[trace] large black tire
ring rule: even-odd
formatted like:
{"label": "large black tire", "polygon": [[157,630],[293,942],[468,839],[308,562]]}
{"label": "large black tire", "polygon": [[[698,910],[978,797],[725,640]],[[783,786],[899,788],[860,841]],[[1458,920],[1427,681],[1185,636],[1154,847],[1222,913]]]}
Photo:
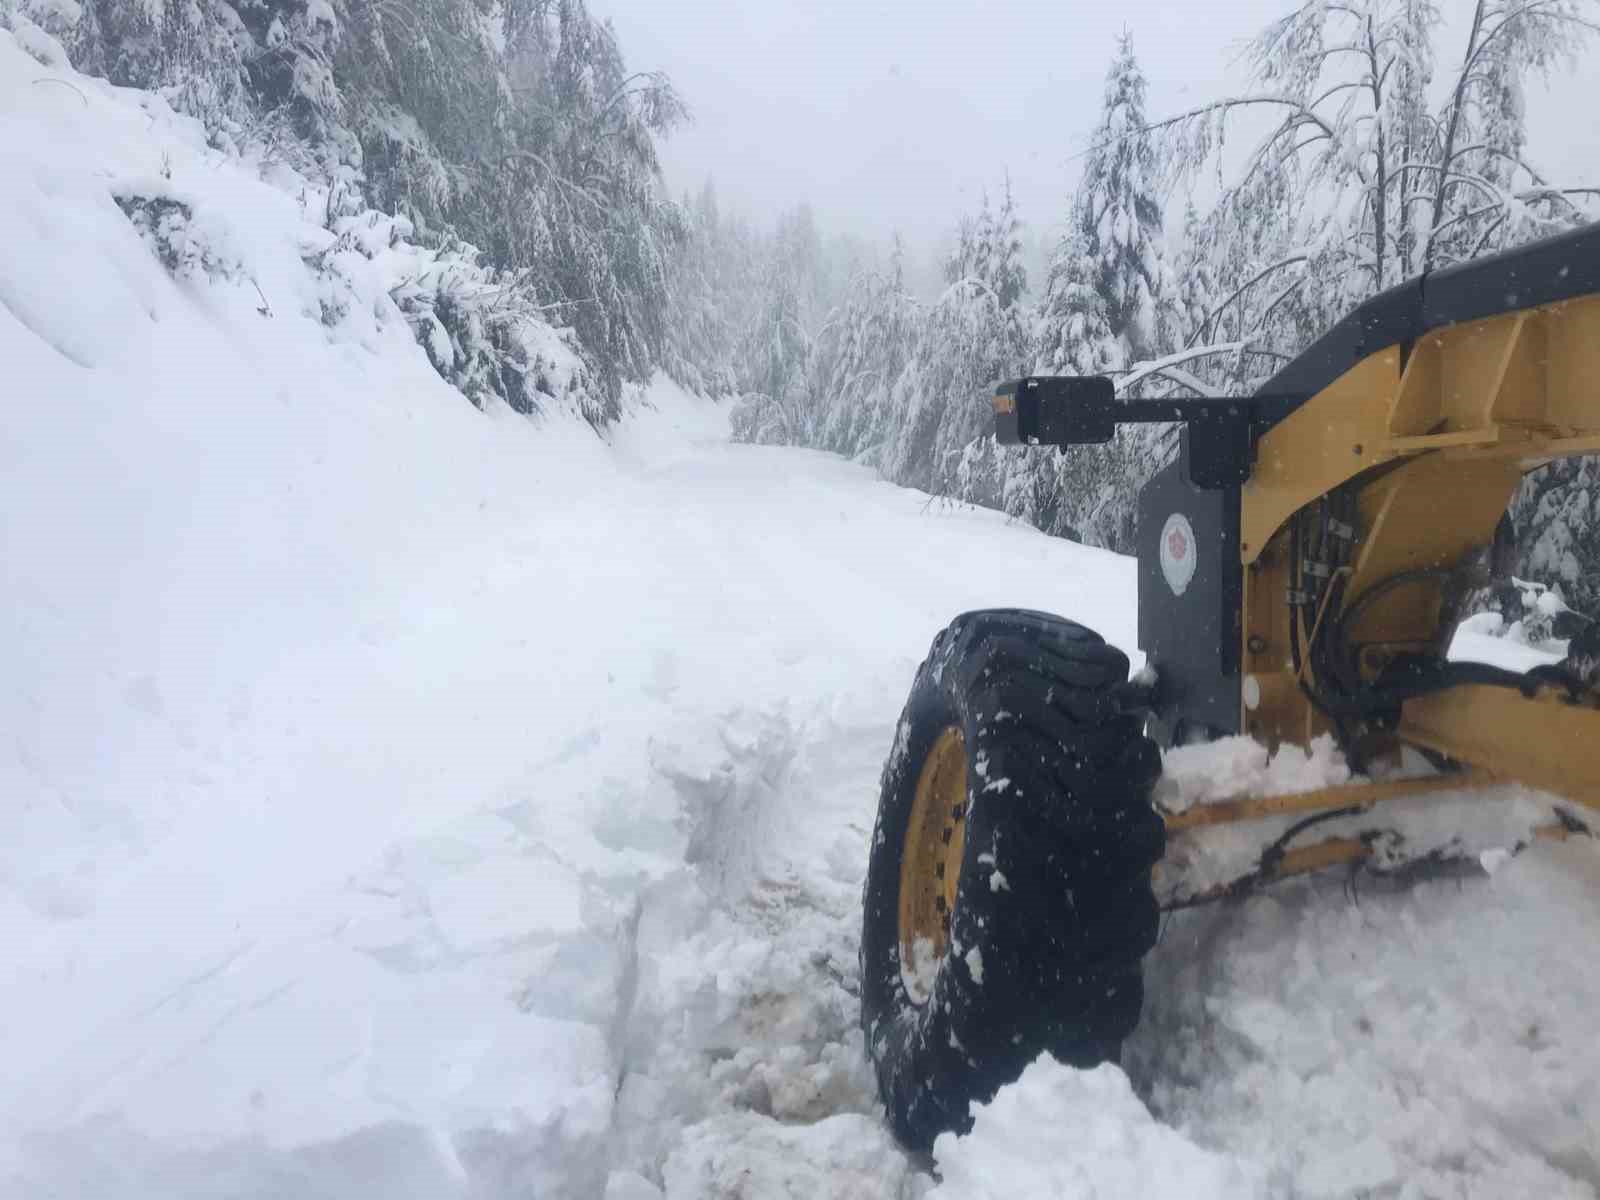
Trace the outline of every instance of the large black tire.
{"label": "large black tire", "polygon": [[[884,773],[865,886],[861,964],[863,1029],[891,1127],[909,1149],[927,1149],[940,1132],[970,1129],[970,1104],[987,1101],[1043,1050],[1081,1068],[1116,1059],[1139,1018],[1143,997],[1141,960],[1157,936],[1158,911],[1149,876],[1164,849],[1164,827],[1150,800],[1161,762],[1137,717],[1120,712],[1115,688],[1127,679],[1128,658],[1088,629],[1045,613],[989,609],[959,616],[936,639],[913,684]],[[944,732],[954,727],[963,735],[966,764],[966,824],[947,942],[929,993],[918,1004],[901,966],[899,894],[907,828],[924,763]]]}

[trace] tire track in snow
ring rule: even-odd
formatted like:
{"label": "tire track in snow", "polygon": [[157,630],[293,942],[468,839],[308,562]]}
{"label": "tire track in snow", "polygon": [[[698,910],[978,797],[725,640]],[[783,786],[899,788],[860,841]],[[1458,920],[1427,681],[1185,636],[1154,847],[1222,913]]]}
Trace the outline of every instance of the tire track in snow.
{"label": "tire track in snow", "polygon": [[687,855],[695,874],[647,891],[635,935],[638,989],[631,1001],[611,1150],[614,1186],[623,1195],[685,1197],[809,1195],[892,1197],[910,1188],[913,1171],[884,1128],[858,1029],[856,950],[860,877],[879,761],[891,731],[888,727],[838,728],[825,714],[799,725],[781,708],[774,712],[734,714],[717,722],[718,756],[681,747],[657,747],[657,771],[670,783],[687,819]]}

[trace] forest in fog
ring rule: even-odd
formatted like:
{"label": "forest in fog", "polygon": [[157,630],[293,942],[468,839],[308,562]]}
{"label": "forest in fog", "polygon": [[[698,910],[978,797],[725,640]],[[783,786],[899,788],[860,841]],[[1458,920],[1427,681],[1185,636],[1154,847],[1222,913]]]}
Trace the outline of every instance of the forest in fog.
{"label": "forest in fog", "polygon": [[[660,372],[733,406],[737,438],[822,448],[870,464],[892,481],[1008,513],[1054,534],[1126,552],[1132,544],[1136,491],[1173,449],[1168,429],[1125,429],[1112,444],[1056,454],[1001,450],[987,431],[991,384],[1027,372],[1110,374],[1124,397],[1246,394],[1358,303],[1407,278],[1593,220],[1600,197],[1530,157],[1524,90],[1546,75],[1592,62],[1595,7],[1586,0],[1471,0],[1469,19],[1448,24],[1433,0],[1310,0],[1254,32],[1241,59],[1241,87],[1181,112],[1150,111],[1135,28],[1107,47],[1103,105],[1087,146],[1051,146],[1082,161],[1079,184],[1052,212],[1020,213],[1003,173],[972,212],[952,211],[940,278],[931,282],[922,248],[821,225],[804,200],[760,219],[721,210],[714,182],[678,197],[662,182],[657,150],[693,110],[667,77],[626,59],[614,28],[568,0],[0,0],[0,22],[46,59],[60,47],[79,71],[161,94],[172,107],[199,120],[212,147],[323,182],[324,225],[362,253],[361,221],[415,247],[420,268],[393,293],[435,368],[473,402],[533,414],[563,404],[602,428],[622,415],[625,386]],[[1595,460],[1573,460],[1533,473],[1514,505],[1523,574],[1561,588],[1580,610],[1600,607],[1600,481]],[[125,211],[169,263],[185,255],[183,206],[129,201]],[[553,369],[551,337],[582,363],[577,371]]]}

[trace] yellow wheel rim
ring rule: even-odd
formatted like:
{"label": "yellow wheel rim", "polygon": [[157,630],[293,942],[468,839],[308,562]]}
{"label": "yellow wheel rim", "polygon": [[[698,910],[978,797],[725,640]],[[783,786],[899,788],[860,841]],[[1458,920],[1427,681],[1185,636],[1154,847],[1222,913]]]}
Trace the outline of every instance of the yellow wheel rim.
{"label": "yellow wheel rim", "polygon": [[964,739],[959,728],[950,726],[939,735],[921,768],[905,835],[899,888],[898,923],[902,980],[913,1003],[921,1006],[931,996],[934,976],[948,949],[951,914],[954,908],[963,855],[967,793],[967,765]]}

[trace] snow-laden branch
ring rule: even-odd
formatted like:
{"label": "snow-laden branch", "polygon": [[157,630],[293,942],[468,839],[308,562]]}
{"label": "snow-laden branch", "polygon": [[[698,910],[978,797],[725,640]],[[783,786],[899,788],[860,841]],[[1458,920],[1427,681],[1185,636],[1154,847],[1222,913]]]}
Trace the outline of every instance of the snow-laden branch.
{"label": "snow-laden branch", "polygon": [[1303,275],[1294,280],[1281,290],[1278,295],[1266,305],[1257,321],[1257,326],[1264,329],[1274,313],[1278,308],[1301,288],[1307,277]]}
{"label": "snow-laden branch", "polygon": [[1212,387],[1190,373],[1174,366],[1160,367],[1156,374],[1188,388],[1199,398],[1210,399],[1224,398],[1224,393]]}
{"label": "snow-laden branch", "polygon": [[1481,254],[1492,236],[1505,222],[1509,212],[1503,209],[1496,219],[1482,232],[1468,257],[1474,258]]}
{"label": "snow-laden branch", "polygon": [[501,155],[501,162],[520,161],[528,161],[543,169],[549,179],[562,187],[565,192],[576,195],[587,202],[597,211],[603,211],[604,205],[603,198],[596,197],[587,187],[574,182],[563,175],[543,156],[531,150],[508,151]]}
{"label": "snow-laden branch", "polygon": [[991,286],[981,279],[975,276],[968,275],[953,281],[940,295],[934,306],[939,306],[956,294],[958,290],[967,287],[975,288],[987,294],[998,302],[1000,297]]}
{"label": "snow-laden branch", "polygon": [[[1231,98],[1206,104],[1158,121],[1131,128],[1089,146],[1066,160],[1071,161],[1140,137],[1179,125],[1199,117],[1219,112],[1226,114],[1231,109],[1262,105],[1292,108],[1295,112],[1284,122],[1292,127],[1304,124],[1314,124],[1328,137],[1334,137],[1334,131],[1302,100],[1286,95],[1255,95]],[[1268,143],[1284,130],[1281,125]]]}
{"label": "snow-laden branch", "polygon": [[1248,290],[1264,279],[1282,269],[1308,261],[1309,256],[1303,252],[1285,258],[1259,271],[1237,288],[1217,306],[1208,312],[1191,339],[1191,343],[1200,337],[1214,333],[1215,323],[1222,313]]}
{"label": "snow-laden branch", "polygon": [[[1242,340],[1233,342],[1213,344],[1188,348],[1160,358],[1136,364],[1114,381],[1119,394],[1146,378],[1160,374],[1169,374],[1184,364],[1208,357],[1229,354],[1237,354],[1248,349],[1248,341]],[[1217,397],[1223,394],[1195,379],[1191,382],[1187,379],[1182,381],[1185,385],[1194,387],[1207,397]]]}
{"label": "snow-laden branch", "polygon": [[[632,74],[625,78],[606,102],[598,108],[589,121],[590,126],[597,125],[620,102],[630,95],[649,94],[659,95],[672,93],[671,86],[663,72],[641,71]],[[635,89],[630,85],[639,80],[649,80],[649,86]]]}
{"label": "snow-laden branch", "polygon": [[1363,88],[1369,85],[1365,79],[1341,82],[1329,88],[1310,102],[1309,107],[1314,108],[1335,95],[1343,91]]}
{"label": "snow-laden branch", "polygon": [[[1593,32],[1600,28],[1594,22],[1588,21],[1573,13],[1564,13],[1559,10],[1560,0],[1529,0],[1520,7],[1504,15],[1494,28],[1486,32],[1465,62],[1463,68],[1463,76],[1467,73],[1495,38],[1507,28],[1520,20],[1543,11],[1554,20],[1578,26]],[[1478,6],[1480,15],[1484,7],[1481,0]]]}

